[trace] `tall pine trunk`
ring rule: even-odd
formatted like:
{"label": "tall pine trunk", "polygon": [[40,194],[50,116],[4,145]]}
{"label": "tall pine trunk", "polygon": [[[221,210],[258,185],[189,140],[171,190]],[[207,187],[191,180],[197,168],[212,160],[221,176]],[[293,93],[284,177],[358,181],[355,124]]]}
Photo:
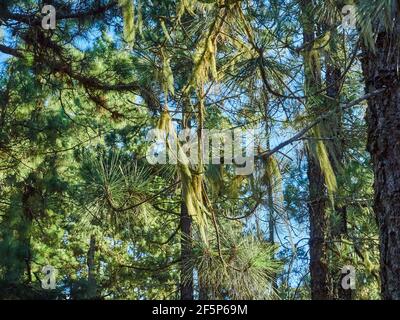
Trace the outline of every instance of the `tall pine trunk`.
{"label": "tall pine trunk", "polygon": [[327,260],[327,246],[326,241],[327,229],[326,198],[324,192],[325,188],[324,177],[318,162],[314,158],[314,156],[309,154],[308,157],[308,168],[307,172],[309,181],[309,209],[310,231],[310,239],[309,243],[310,247],[310,264],[311,286],[311,296],[313,300],[325,300],[330,298],[329,281],[329,274]]}
{"label": "tall pine trunk", "polygon": [[[181,300],[193,300],[193,275],[192,252],[192,219],[189,213],[186,205],[182,195],[181,206],[180,218],[181,240],[181,255],[180,270],[181,274],[180,289],[180,296]],[[182,112],[182,128],[184,129],[188,128],[188,119],[186,115],[185,103]]]}
{"label": "tall pine trunk", "polygon": [[[268,240],[271,245],[275,245],[275,236],[276,220],[274,204],[274,198],[273,189],[275,186],[275,182],[273,177],[269,177],[269,182],[267,186],[267,198],[266,205],[269,214],[268,219]],[[269,116],[269,103],[267,95],[265,98],[265,107],[264,111],[265,113],[264,118],[265,116],[265,138],[267,142],[267,150],[271,150],[270,140],[270,136],[271,128]],[[278,290],[277,275],[275,273],[271,275],[271,281],[273,289],[276,291]]]}
{"label": "tall pine trunk", "polygon": [[90,239],[89,248],[87,254],[88,279],[88,283],[87,296],[90,299],[94,299],[97,295],[97,287],[95,275],[95,269],[96,265],[95,263],[96,243],[96,239],[94,235],[91,235]]}
{"label": "tall pine trunk", "polygon": [[[341,169],[344,159],[344,151],[342,125],[342,113],[339,102],[341,72],[339,68],[327,62],[326,71],[326,80],[328,104],[336,111],[333,115],[326,120],[326,126],[330,133],[331,140],[329,150],[330,161],[334,171],[335,176],[337,177],[341,174]],[[335,202],[334,207],[336,224],[330,226],[330,235],[332,241],[342,241],[342,239],[347,237],[347,209],[344,203]],[[339,268],[338,270],[333,263],[333,270],[331,270],[333,285],[332,290],[336,299],[343,300],[351,300],[352,294],[352,289],[345,290],[342,286],[342,278],[347,275],[341,273]]]}
{"label": "tall pine trunk", "polygon": [[[307,173],[309,182],[309,210],[310,232],[310,242],[309,240],[310,251],[311,296],[313,300],[324,300],[330,298],[329,281],[329,274],[327,262],[327,246],[326,239],[327,231],[326,194],[325,179],[321,168],[319,162],[308,147],[307,157],[308,165]],[[319,57],[310,54],[315,38],[311,2],[303,0],[300,2],[302,19],[305,63],[305,69],[304,73],[305,81],[305,94],[308,96],[315,96],[321,85],[321,76],[320,63],[315,60]],[[307,107],[310,112],[318,111],[318,106],[310,106],[307,101]],[[314,143],[311,139],[310,144]]]}
{"label": "tall pine trunk", "polygon": [[375,51],[370,48],[364,47],[362,61],[363,70],[367,93],[379,89],[388,88],[384,93],[369,99],[366,119],[368,126],[368,150],[371,156],[374,173],[374,209],[379,227],[380,241],[380,255],[381,283],[382,298],[389,300],[400,300],[400,120],[399,57],[399,39],[400,27],[399,10],[397,3],[393,2],[392,14],[395,18],[393,32],[388,31],[379,22],[375,21],[375,30],[377,35]]}
{"label": "tall pine trunk", "polygon": [[192,252],[191,238],[192,220],[188,212],[186,204],[182,200],[181,207],[181,214],[180,218],[181,230],[181,275],[180,294],[181,300],[193,300],[193,270],[191,258]]}

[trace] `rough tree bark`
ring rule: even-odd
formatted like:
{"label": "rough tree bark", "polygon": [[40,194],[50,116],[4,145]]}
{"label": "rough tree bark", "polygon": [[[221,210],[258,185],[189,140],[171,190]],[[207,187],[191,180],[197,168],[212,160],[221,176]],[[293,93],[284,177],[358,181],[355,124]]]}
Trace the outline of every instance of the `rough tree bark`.
{"label": "rough tree bark", "polygon": [[95,261],[96,243],[96,239],[94,235],[91,235],[90,240],[89,248],[87,254],[88,279],[88,288],[87,295],[89,299],[94,299],[97,295],[97,288],[95,274]]}
{"label": "rough tree bark", "polygon": [[324,177],[318,162],[314,158],[314,156],[309,154],[308,157],[308,168],[307,172],[309,181],[309,199],[310,239],[309,243],[310,247],[310,264],[311,286],[311,295],[313,300],[325,300],[330,298],[329,282],[327,258],[327,250],[326,239],[327,227],[326,204],[326,197],[321,191],[325,191],[325,184]]}
{"label": "rough tree bark", "polygon": [[[328,149],[332,166],[336,177],[340,176],[344,158],[344,150],[342,126],[342,119],[343,117],[339,102],[341,69],[329,62],[326,63],[326,80],[328,104],[337,111],[328,118],[325,123],[330,133],[331,142]],[[337,224],[330,226],[330,231],[331,239],[339,241],[344,237],[347,237],[347,209],[345,204],[341,203],[335,202],[334,206]],[[345,275],[334,266],[333,270],[331,270],[332,292],[335,299],[344,300],[351,300],[352,294],[352,289],[345,290],[342,286],[342,280]]]}
{"label": "rough tree bark", "polygon": [[393,1],[392,13],[395,18],[392,33],[378,21],[374,22],[375,30],[377,35],[375,44],[377,49],[364,46],[363,51],[362,64],[367,92],[382,88],[388,88],[384,93],[369,99],[366,118],[368,126],[368,150],[371,155],[374,173],[374,209],[379,227],[380,241],[380,252],[381,286],[382,298],[388,300],[400,300],[400,110],[399,41],[400,27],[399,8],[397,3]]}
{"label": "rough tree bark", "polygon": [[[181,205],[180,221],[181,235],[181,264],[180,262],[181,269],[180,296],[181,300],[194,300],[193,291],[194,287],[193,282],[193,275],[192,252],[192,219],[189,213],[185,202],[182,196]],[[188,127],[188,119],[186,115],[186,109],[187,108],[183,107],[182,114],[182,128],[185,129]]]}

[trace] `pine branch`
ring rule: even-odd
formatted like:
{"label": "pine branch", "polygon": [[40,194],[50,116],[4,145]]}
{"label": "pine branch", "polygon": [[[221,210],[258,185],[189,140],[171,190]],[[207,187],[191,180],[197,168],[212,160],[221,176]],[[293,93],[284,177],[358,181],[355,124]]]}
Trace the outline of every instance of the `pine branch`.
{"label": "pine branch", "polygon": [[[320,116],[310,124],[289,139],[281,143],[269,151],[263,152],[258,154],[256,158],[267,158],[279,151],[286,146],[291,144],[301,139],[305,134],[322,121],[332,115],[337,110],[331,110],[331,111]],[[341,107],[342,111],[348,109],[362,102],[378,95],[386,91],[388,88],[381,88],[365,95]]]}

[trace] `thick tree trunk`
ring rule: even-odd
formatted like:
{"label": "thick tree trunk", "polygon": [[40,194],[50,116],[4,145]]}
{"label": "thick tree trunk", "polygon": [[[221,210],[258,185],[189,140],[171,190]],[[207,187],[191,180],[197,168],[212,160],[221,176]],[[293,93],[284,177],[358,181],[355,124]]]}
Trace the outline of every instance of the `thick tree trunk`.
{"label": "thick tree trunk", "polygon": [[192,235],[191,230],[192,220],[189,214],[185,203],[183,201],[181,204],[181,214],[180,218],[181,232],[181,273],[180,294],[181,300],[193,300],[193,268],[191,259],[192,251],[192,245],[191,241]]}
{"label": "thick tree trunk", "polygon": [[[326,211],[326,191],[324,175],[317,160],[308,148],[308,169],[307,171],[309,183],[309,209],[310,231],[310,264],[311,286],[311,296],[313,300],[325,300],[330,298],[329,281],[329,272],[327,262],[327,249],[326,238],[328,225]],[[305,59],[305,94],[308,96],[315,96],[320,88],[321,84],[321,71],[316,57],[308,54],[312,49],[313,43],[315,36],[312,9],[312,4],[308,1],[302,0],[300,4],[302,12],[303,40],[305,47],[304,51]],[[307,106],[309,112],[317,111],[318,106]]]}
{"label": "thick tree trunk", "polygon": [[[192,219],[189,213],[182,194],[181,207],[180,221],[181,235],[181,265],[180,296],[181,300],[193,300],[194,298],[193,294],[194,288],[193,272],[192,251]],[[190,121],[186,114],[186,102],[183,107],[182,114],[182,128],[185,129],[189,127]]]}
{"label": "thick tree trunk", "polygon": [[327,229],[326,202],[325,194],[320,191],[325,189],[325,181],[318,162],[315,160],[313,155],[308,155],[308,168],[309,190],[310,204],[309,202],[310,235],[310,239],[309,243],[310,247],[310,264],[311,286],[311,295],[313,300],[325,300],[330,298],[329,289],[327,255],[326,235]]}
{"label": "thick tree trunk", "polygon": [[204,301],[209,299],[208,297],[208,293],[206,288],[203,288],[200,284],[199,296],[199,300]]}
{"label": "thick tree trunk", "polygon": [[400,300],[400,91],[399,87],[400,81],[398,68],[399,64],[399,53],[398,36],[400,32],[399,8],[394,7],[395,25],[392,33],[387,32],[381,26],[377,27],[376,53],[365,47],[362,62],[366,85],[366,90],[370,92],[377,89],[388,88],[385,92],[369,100],[367,113],[368,135],[368,150],[371,155],[374,172],[374,188],[375,194],[374,209],[379,227],[380,239],[380,252],[381,284],[382,298],[389,300]]}
{"label": "thick tree trunk", "polygon": [[31,184],[27,184],[24,188],[22,196],[22,203],[23,213],[22,224],[20,229],[20,233],[21,241],[24,253],[24,260],[26,267],[27,279],[27,283],[32,283],[32,270],[31,266],[32,262],[31,241],[31,233],[32,223],[34,216],[32,205],[32,200],[35,194],[36,190]]}

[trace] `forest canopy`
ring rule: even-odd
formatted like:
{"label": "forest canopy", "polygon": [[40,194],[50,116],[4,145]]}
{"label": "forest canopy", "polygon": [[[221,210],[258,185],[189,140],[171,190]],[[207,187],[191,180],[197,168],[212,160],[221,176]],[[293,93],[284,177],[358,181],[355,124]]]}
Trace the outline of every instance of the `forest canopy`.
{"label": "forest canopy", "polygon": [[83,0],[1,0],[0,5],[0,299],[23,299],[242,300],[329,300],[400,299],[400,81],[399,66],[400,2],[396,0]]}

